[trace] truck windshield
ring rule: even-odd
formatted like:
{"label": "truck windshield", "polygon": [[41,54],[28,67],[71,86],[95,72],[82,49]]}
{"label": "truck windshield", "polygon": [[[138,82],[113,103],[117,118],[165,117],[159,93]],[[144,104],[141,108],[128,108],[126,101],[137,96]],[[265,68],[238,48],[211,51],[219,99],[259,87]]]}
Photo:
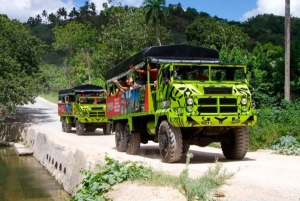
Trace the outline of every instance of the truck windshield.
{"label": "truck windshield", "polygon": [[209,74],[209,67],[207,66],[174,66],[174,79],[177,80],[193,80],[210,81],[208,80],[215,81],[225,81],[244,82],[245,78],[244,67],[240,67],[218,66],[212,66],[211,69],[211,74]]}

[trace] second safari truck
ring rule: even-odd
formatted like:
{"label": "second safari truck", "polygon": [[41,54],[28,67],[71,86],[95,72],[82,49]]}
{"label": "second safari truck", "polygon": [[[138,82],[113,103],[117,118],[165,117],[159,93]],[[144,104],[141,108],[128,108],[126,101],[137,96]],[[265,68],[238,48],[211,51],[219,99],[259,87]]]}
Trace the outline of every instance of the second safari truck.
{"label": "second safari truck", "polygon": [[106,99],[106,95],[103,87],[89,84],[78,86],[71,88],[63,89],[59,90],[58,95],[59,100],[58,107],[58,113],[60,117],[60,121],[62,122],[62,131],[69,133],[72,131],[72,127],[76,127],[76,135],[82,135],[85,131],[90,132],[94,132],[98,128],[103,128],[103,134],[107,135],[111,134],[111,123],[109,119],[105,115],[106,109],[106,105],[105,103]]}
{"label": "second safari truck", "polygon": [[[219,62],[219,54],[216,50],[184,44],[179,45],[159,46],[148,47],[109,70],[106,75],[106,82],[108,89],[116,92],[115,80],[120,80],[133,74],[129,66],[134,65],[137,70],[144,70],[147,74],[147,83],[141,87],[115,94],[106,100],[106,110],[107,117],[113,120],[113,131],[115,131],[115,141],[117,150],[129,154],[138,154],[141,142],[145,144],[150,140],[159,143],[159,150],[163,162],[171,163],[180,161],[183,153],[189,150],[190,144],[204,147],[214,142],[219,142],[225,157],[232,160],[242,160],[248,151],[249,137],[247,126],[255,125],[257,118],[251,93],[248,86],[246,65],[223,63]],[[151,77],[151,69],[157,68],[157,79],[153,81],[153,74]]]}

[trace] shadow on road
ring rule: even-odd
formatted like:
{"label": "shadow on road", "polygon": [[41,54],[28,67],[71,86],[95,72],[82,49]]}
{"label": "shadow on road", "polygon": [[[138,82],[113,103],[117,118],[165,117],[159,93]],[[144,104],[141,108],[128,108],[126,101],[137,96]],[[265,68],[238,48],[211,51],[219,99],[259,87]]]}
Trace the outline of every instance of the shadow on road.
{"label": "shadow on road", "polygon": [[[85,137],[94,136],[103,136],[101,135],[106,136],[110,136],[108,135],[104,135],[103,132],[104,131],[97,130],[94,132],[90,132],[86,131],[81,135],[79,136],[87,136]],[[77,135],[76,132],[75,128],[72,128],[72,131],[68,134],[72,134]]]}
{"label": "shadow on road", "polygon": [[18,107],[16,113],[12,116],[9,117],[5,119],[5,123],[12,123],[21,125],[25,126],[29,126],[33,124],[39,124],[55,122],[56,120],[52,118],[49,114],[51,110],[52,109],[38,108]]}
{"label": "shadow on road", "polygon": [[[190,149],[189,152],[193,154],[193,158],[191,159],[190,164],[207,163],[214,163],[217,158],[219,160],[217,161],[224,163],[237,162],[240,160],[229,160],[225,158],[223,154],[219,153],[213,153],[201,151]],[[139,155],[147,158],[154,159],[161,159],[160,154],[158,147],[158,144],[157,146],[153,145],[149,145],[145,146],[142,145],[140,150],[140,154]],[[177,163],[184,164],[186,163],[186,154],[183,154],[181,160]],[[248,158],[247,155],[242,161],[255,161],[255,159]]]}

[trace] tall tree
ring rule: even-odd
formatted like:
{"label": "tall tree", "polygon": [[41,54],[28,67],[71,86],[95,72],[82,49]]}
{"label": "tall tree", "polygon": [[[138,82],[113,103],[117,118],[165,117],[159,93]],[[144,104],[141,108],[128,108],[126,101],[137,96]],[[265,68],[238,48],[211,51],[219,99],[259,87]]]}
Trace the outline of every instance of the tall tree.
{"label": "tall tree", "polygon": [[58,26],[54,27],[55,41],[53,45],[55,49],[67,50],[71,52],[72,56],[76,56],[76,54],[80,54],[84,53],[86,57],[86,63],[88,70],[89,83],[91,83],[91,77],[90,54],[93,50],[96,44],[97,40],[97,33],[95,29],[89,24],[84,24],[73,21],[69,23],[64,27]]}
{"label": "tall tree", "polygon": [[79,12],[75,9],[77,8],[73,7],[68,16],[72,19],[74,19],[74,18],[78,19],[80,15],[79,16]]}
{"label": "tall tree", "polygon": [[39,14],[35,16],[37,17],[35,18],[36,24],[41,24],[42,23],[42,19],[40,15]]}
{"label": "tall tree", "polygon": [[144,6],[144,10],[146,14],[145,16],[146,24],[148,25],[150,20],[152,20],[155,26],[155,31],[157,40],[159,44],[159,46],[161,46],[161,42],[160,40],[158,28],[159,25],[165,23],[166,19],[166,15],[164,11],[164,10],[166,7],[166,1],[164,0],[145,0],[143,4]]}
{"label": "tall tree", "polygon": [[91,16],[90,5],[89,1],[85,1],[84,6],[80,7],[79,11],[81,20],[83,21],[81,22],[87,22],[90,16]]}
{"label": "tall tree", "polygon": [[46,10],[43,10],[41,14],[42,14],[42,15],[47,21],[48,17],[48,14]]}
{"label": "tall tree", "polygon": [[57,17],[53,12],[49,14],[48,17],[49,22],[54,23],[59,19]]}
{"label": "tall tree", "polygon": [[60,7],[57,11],[57,16],[60,17],[58,18],[63,17],[65,20],[67,16],[67,12],[65,8],[63,6],[61,9]]}
{"label": "tall tree", "polygon": [[230,26],[224,22],[220,22],[214,18],[201,17],[197,17],[194,22],[189,25],[186,29],[185,33],[187,37],[187,42],[194,45],[209,47],[212,45],[216,46],[219,51],[224,44],[230,49],[234,47],[245,48],[248,39],[248,35],[243,32],[242,29],[234,25]]}
{"label": "tall tree", "polygon": [[11,20],[5,15],[0,15],[0,87],[0,111],[2,111],[2,116],[8,114],[5,112],[13,112],[17,105],[23,105],[30,102],[33,103],[35,98],[38,94],[39,81],[40,71],[39,66],[41,62],[41,55],[43,52],[43,45],[41,41],[35,37],[31,35],[29,29],[24,26],[19,22],[15,20]]}
{"label": "tall tree", "polygon": [[[107,8],[102,14],[108,17],[108,21],[107,26],[103,26],[103,30],[99,38],[99,44],[96,51],[92,56],[94,62],[97,67],[97,69],[102,76],[105,76],[106,71],[110,68],[128,58],[134,54],[149,46],[157,45],[157,41],[155,35],[155,28],[152,26],[146,26],[143,9],[139,8],[131,7],[123,7],[119,6],[117,7],[113,7]],[[163,43],[169,44],[171,43],[170,34],[165,27],[159,27],[159,31],[161,34],[161,39]]]}
{"label": "tall tree", "polygon": [[290,0],[285,0],[285,98],[288,102],[290,99]]}

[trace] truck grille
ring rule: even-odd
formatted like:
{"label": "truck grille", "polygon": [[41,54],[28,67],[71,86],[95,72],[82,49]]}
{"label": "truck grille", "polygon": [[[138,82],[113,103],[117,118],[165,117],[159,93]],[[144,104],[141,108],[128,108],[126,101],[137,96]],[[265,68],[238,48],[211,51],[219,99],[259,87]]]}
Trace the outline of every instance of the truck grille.
{"label": "truck grille", "polygon": [[230,87],[231,88],[227,87],[204,87],[204,94],[232,94],[232,88]]}
{"label": "truck grille", "polygon": [[104,117],[105,115],[104,107],[92,107],[90,112],[89,115],[91,117]]}
{"label": "truck grille", "polygon": [[237,105],[237,99],[235,98],[202,98],[198,99],[198,106],[199,104],[198,111],[200,113],[215,113],[213,114],[220,113],[237,113],[238,110]]}

